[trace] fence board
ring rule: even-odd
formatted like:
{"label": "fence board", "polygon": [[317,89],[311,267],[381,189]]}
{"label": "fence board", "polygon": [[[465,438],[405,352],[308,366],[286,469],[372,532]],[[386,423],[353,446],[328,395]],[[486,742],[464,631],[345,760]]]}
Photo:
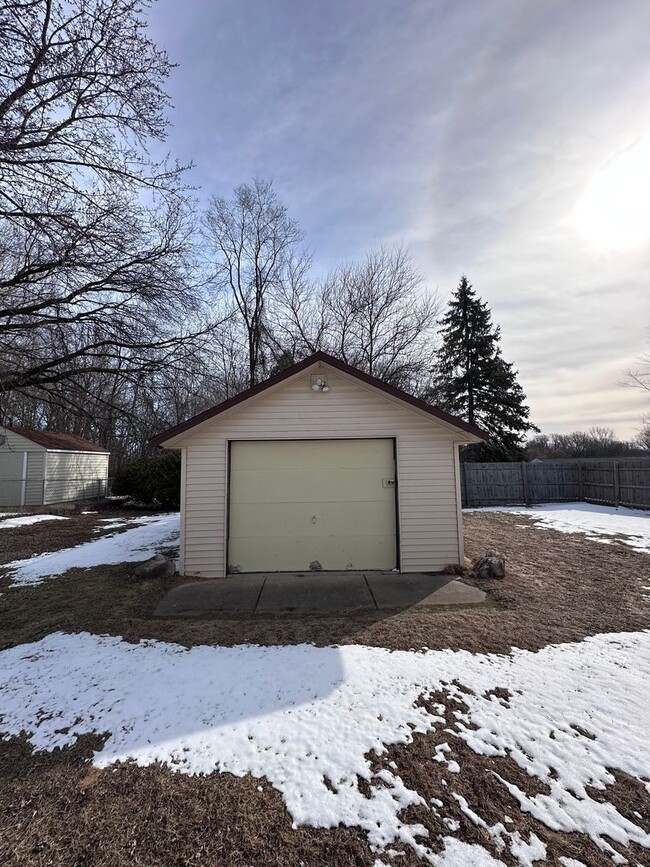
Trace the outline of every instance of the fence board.
{"label": "fence board", "polygon": [[622,505],[634,508],[650,508],[650,458],[630,458],[614,460],[585,460],[538,461],[517,463],[461,463],[461,488],[465,507],[570,501],[583,501],[612,505]]}

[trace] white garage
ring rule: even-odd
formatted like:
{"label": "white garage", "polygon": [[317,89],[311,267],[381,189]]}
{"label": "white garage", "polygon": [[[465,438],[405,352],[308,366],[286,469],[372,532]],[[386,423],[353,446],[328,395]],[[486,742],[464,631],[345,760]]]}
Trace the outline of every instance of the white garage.
{"label": "white garage", "polygon": [[94,498],[106,494],[108,478],[110,452],[76,435],[47,431],[39,431],[22,428],[0,427],[0,506],[32,506]]}
{"label": "white garage", "polygon": [[398,570],[404,572],[432,572],[463,561],[458,459],[458,446],[487,439],[485,432],[325,354],[319,352],[273,378],[151,439],[151,444],[182,450],[180,570],[183,574],[215,577],[244,572],[331,570]]}

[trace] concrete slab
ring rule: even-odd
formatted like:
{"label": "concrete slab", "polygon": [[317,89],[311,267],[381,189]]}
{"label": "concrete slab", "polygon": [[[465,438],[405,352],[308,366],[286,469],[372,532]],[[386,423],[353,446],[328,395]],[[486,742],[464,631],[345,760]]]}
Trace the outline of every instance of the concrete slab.
{"label": "concrete slab", "polygon": [[169,592],[158,604],[154,612],[156,616],[180,615],[185,616],[196,616],[214,611],[226,611],[231,612],[242,611],[254,612],[265,579],[265,575],[246,575],[229,578],[196,581],[178,586]]}
{"label": "concrete slab", "polygon": [[444,606],[480,604],[486,600],[486,594],[479,589],[445,575],[410,574],[371,572],[308,572],[304,573],[263,573],[231,576],[223,579],[201,580],[187,583],[175,588],[161,600],[153,613],[158,616],[198,616],[215,612],[345,611],[364,609],[397,609],[415,606]]}
{"label": "concrete slab", "polygon": [[336,573],[332,572],[309,572],[296,574],[283,574],[279,573],[267,575],[256,611],[265,612],[286,610],[307,611],[311,610],[326,611],[338,611],[362,608],[375,608],[375,604],[363,574],[351,572]]}
{"label": "concrete slab", "polygon": [[431,606],[462,605],[479,604],[485,601],[486,594],[479,589],[446,575],[383,573],[366,573],[366,579],[379,609],[397,608],[426,605]]}

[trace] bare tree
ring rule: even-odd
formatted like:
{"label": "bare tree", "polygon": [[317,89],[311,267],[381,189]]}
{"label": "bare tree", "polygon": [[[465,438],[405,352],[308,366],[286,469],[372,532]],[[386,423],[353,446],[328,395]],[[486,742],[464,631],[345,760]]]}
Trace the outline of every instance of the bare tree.
{"label": "bare tree", "polygon": [[131,374],[159,370],[181,358],[189,338],[205,334],[205,322],[200,321],[200,295],[191,270],[191,228],[180,166],[152,162],[147,153],[147,142],[165,137],[168,100],[162,86],[172,66],[145,34],[147,3],[140,0],[7,0],[0,13],[0,392],[51,393],[57,384],[91,375]]}
{"label": "bare tree", "polygon": [[437,297],[423,290],[421,277],[414,268],[409,253],[402,247],[389,248],[382,246],[367,254],[363,262],[342,265],[329,276],[321,291],[324,324],[322,342],[331,352],[352,365],[397,386],[415,391],[421,391],[432,373],[436,344],[435,327],[440,308]]}
{"label": "bare tree", "polygon": [[265,337],[270,331],[269,309],[273,295],[283,292],[290,279],[290,274],[297,246],[303,240],[303,234],[295,220],[291,219],[269,180],[257,179],[250,184],[242,184],[235,189],[232,199],[212,197],[204,222],[207,242],[211,251],[216,287],[227,290],[231,294],[246,337],[249,385],[254,385],[265,372],[266,362],[264,355]]}
{"label": "bare tree", "polygon": [[318,286],[310,282],[308,270],[310,262],[300,257],[291,260],[282,284],[274,294],[266,340],[274,357],[275,369],[280,369],[318,350],[324,350],[354,366],[395,385],[420,394],[425,394],[433,371],[437,340],[436,321],[440,307],[436,296],[426,291],[407,251],[401,247],[380,247],[368,253],[362,262],[347,263],[338,267]]}
{"label": "bare tree", "polygon": [[274,294],[271,322],[267,328],[265,337],[274,363],[274,370],[278,371],[325,347],[330,326],[330,317],[318,288],[311,282],[309,274],[312,259],[302,251],[289,258],[283,281]]}
{"label": "bare tree", "polygon": [[640,365],[636,368],[627,371],[625,385],[640,388],[650,392],[650,355],[645,355],[638,359]]}
{"label": "bare tree", "polygon": [[636,436],[634,441],[637,446],[642,449],[650,452],[650,416],[646,416],[643,420],[640,428]]}

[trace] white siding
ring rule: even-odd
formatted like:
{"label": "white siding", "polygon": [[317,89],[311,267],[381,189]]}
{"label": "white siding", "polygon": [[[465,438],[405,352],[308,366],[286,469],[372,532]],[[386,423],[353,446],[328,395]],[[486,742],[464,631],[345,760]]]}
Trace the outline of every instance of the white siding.
{"label": "white siding", "polygon": [[39,505],[43,504],[44,482],[44,475],[46,456],[47,452],[41,448],[41,452],[31,451],[27,453],[27,479],[25,487],[25,506]]}
{"label": "white siding", "polygon": [[47,451],[45,478],[45,493],[43,501],[45,504],[97,497],[105,494],[108,471],[109,454],[96,454],[88,452]]}
{"label": "white siding", "polygon": [[184,469],[181,570],[188,574],[215,577],[223,576],[226,570],[227,474],[228,441],[249,440],[395,437],[397,442],[399,539],[401,570],[405,572],[438,571],[448,564],[460,562],[459,540],[460,536],[454,442],[465,437],[401,401],[386,396],[342,373],[321,367],[319,374],[326,371],[330,391],[314,393],[310,388],[310,369],[247,404],[237,407],[170,443],[169,447],[183,446]]}
{"label": "white siding", "polygon": [[0,426],[0,433],[6,437],[6,441],[0,448],[0,505],[21,505],[22,501],[24,461],[24,456],[27,452],[27,475],[25,485],[25,505],[39,505],[42,501],[42,485],[45,449],[22,436]]}
{"label": "white siding", "polygon": [[20,505],[22,501],[24,462],[25,452],[11,451],[4,449],[0,451],[0,506],[15,505]]}

